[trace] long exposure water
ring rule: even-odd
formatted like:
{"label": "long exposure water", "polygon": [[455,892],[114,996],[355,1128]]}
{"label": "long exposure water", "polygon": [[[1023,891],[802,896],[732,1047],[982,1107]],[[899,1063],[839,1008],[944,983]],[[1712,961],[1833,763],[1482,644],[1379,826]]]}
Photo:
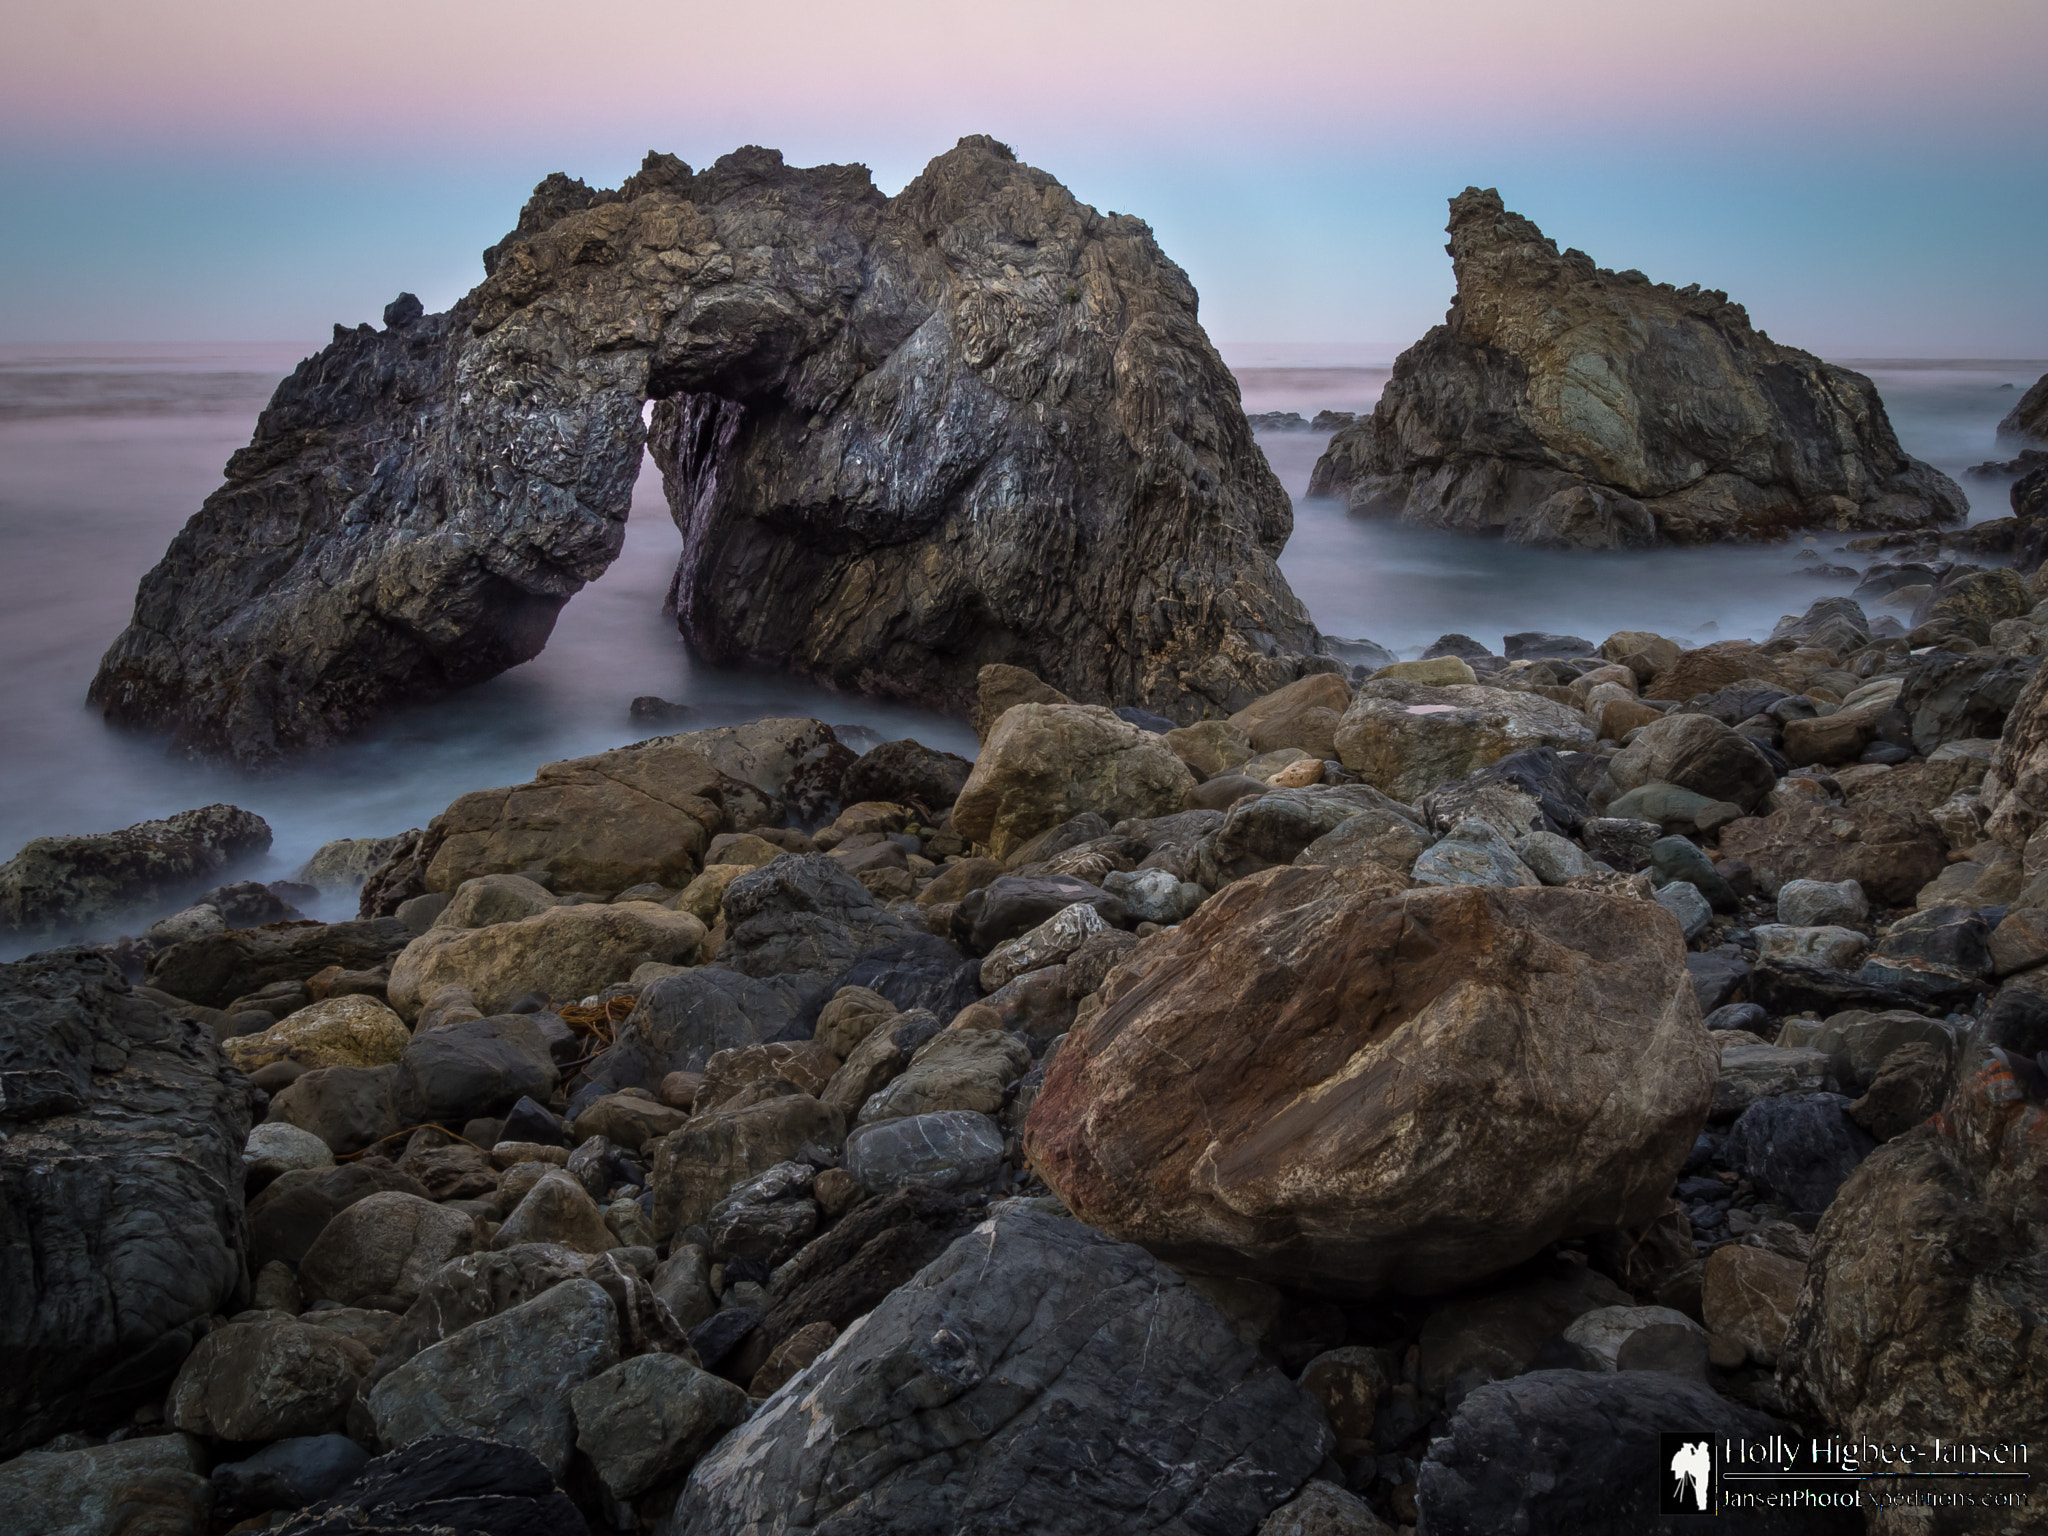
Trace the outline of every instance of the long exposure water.
{"label": "long exposure water", "polygon": [[[642,738],[626,707],[640,693],[688,703],[706,727],[774,714],[814,716],[973,755],[966,722],[841,694],[773,674],[706,667],[692,660],[660,607],[678,547],[651,465],[638,482],[621,559],[566,607],[546,651],[532,662],[444,701],[402,710],[363,739],[261,779],[166,756],[161,743],[108,730],[82,700],[100,654],[127,621],[138,580],[219,478],[275,384],[307,350],[296,346],[15,347],[0,347],[0,805],[0,858],[34,835],[105,830],[223,799],[263,814],[277,837],[270,856],[237,875],[287,878],[322,841],[420,826],[461,791],[527,778],[539,764]],[[1539,551],[1350,518],[1337,505],[1304,499],[1322,433],[1263,433],[1259,441],[1296,502],[1297,528],[1281,565],[1326,634],[1368,637],[1410,653],[1449,631],[1497,645],[1502,634],[1536,628],[1600,638],[1618,628],[1647,628],[1691,640],[1753,634],[1848,584],[1799,574],[1796,545],[1592,555]],[[1954,474],[1995,454],[1993,426],[2044,363],[1868,364],[1907,448]],[[1393,353],[1290,361],[1287,349],[1230,349],[1250,411],[1370,410]],[[2005,484],[1963,479],[1977,518],[2005,513]],[[346,916],[353,903],[336,897],[318,916]]]}

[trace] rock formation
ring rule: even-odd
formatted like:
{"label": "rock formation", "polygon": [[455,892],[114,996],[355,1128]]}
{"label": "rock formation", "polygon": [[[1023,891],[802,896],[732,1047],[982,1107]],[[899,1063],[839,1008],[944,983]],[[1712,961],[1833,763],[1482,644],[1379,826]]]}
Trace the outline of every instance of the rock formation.
{"label": "rock formation", "polygon": [[684,548],[671,595],[680,629],[707,658],[769,662],[846,688],[966,711],[984,663],[1021,664],[1082,701],[1139,705],[1183,720],[1228,712],[1289,681],[1317,636],[1274,562],[1292,527],[1289,500],[1252,441],[1233,381],[1197,322],[1195,291],[1136,217],[1099,214],[993,140],[971,136],[888,199],[859,165],[791,169],[774,150],[741,149],[702,173],[657,153],[616,192],[551,175],[485,260],[487,279],[444,315],[394,303],[384,329],[345,329],[279,387],[252,440],[140,588],[132,624],[107,653],[89,695],[117,723],[168,731],[183,749],[258,764],[333,741],[391,705],[485,679],[538,653],[562,604],[616,556],[644,443],[661,463]]}
{"label": "rock formation", "polygon": [[1722,292],[1652,283],[1639,272],[1599,270],[1583,252],[1558,249],[1531,221],[1505,210],[1496,191],[1469,188],[1451,201],[1449,231],[1458,291],[1445,321],[1400,357],[1373,414],[1338,432],[1313,473],[1311,495],[1342,496],[1351,510],[1541,546],[1601,548],[1770,537],[1801,526],[1892,531],[1957,523],[1967,511],[1961,491],[1946,476],[1902,452],[1871,380],[1771,340]]}
{"label": "rock formation", "polygon": [[2044,374],[2022,396],[2013,409],[1998,424],[1997,432],[1999,439],[2036,443],[2048,443],[2048,374]]}

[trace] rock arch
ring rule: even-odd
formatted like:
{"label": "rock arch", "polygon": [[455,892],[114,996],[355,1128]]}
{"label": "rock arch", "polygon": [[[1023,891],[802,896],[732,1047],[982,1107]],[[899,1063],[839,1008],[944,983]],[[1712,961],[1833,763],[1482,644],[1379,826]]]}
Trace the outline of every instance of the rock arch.
{"label": "rock arch", "polygon": [[487,279],[444,315],[394,304],[382,329],[345,330],[282,384],[226,477],[141,584],[133,622],[105,656],[90,693],[112,721],[168,731],[186,749],[258,764],[338,739],[393,703],[478,681],[538,654],[563,603],[616,557],[644,442],[656,453],[684,545],[672,597],[684,635],[712,660],[764,660],[845,688],[962,709],[985,662],[1021,663],[1080,699],[1138,704],[1183,720],[1230,710],[1295,676],[1317,635],[1274,563],[1293,522],[1288,499],[1253,443],[1233,381],[1198,324],[1194,289],[1136,217],[1099,214],[989,138],[971,137],[889,199],[858,165],[791,169],[774,150],[742,149],[702,172],[656,153],[616,192],[551,175],[485,259]]}

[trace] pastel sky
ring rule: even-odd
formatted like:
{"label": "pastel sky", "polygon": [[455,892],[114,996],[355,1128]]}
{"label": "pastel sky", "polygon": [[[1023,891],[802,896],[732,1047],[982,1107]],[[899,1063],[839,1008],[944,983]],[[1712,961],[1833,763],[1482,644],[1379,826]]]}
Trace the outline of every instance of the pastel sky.
{"label": "pastel sky", "polygon": [[862,161],[891,192],[964,132],[994,133],[1098,206],[1144,215],[1202,292],[1204,322],[1219,341],[1300,343],[1386,356],[1440,319],[1452,287],[1443,245],[1444,199],[1469,183],[1499,186],[1509,205],[1604,264],[1726,289],[1778,338],[1835,356],[2048,357],[2048,3],[2019,0],[1424,0],[1409,3],[1034,0],[1030,5],[900,0],[542,4],[534,0],[352,0],[347,6],[248,0],[10,0],[0,55],[0,341],[319,340],[330,322],[369,319],[401,287],[442,308],[481,276],[478,252],[510,226],[528,188],[550,169],[613,185],[653,146],[700,165],[745,142],[780,147],[793,162]]}

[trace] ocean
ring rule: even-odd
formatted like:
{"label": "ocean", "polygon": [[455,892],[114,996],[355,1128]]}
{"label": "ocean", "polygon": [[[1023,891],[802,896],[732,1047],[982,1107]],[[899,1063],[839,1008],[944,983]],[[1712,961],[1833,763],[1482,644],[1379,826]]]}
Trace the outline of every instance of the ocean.
{"label": "ocean", "polygon": [[[525,779],[542,763],[630,742],[650,733],[627,717],[630,699],[648,693],[693,706],[692,729],[771,715],[818,716],[869,742],[906,736],[971,757],[976,742],[964,721],[829,691],[773,673],[708,667],[693,661],[661,608],[678,546],[651,462],[636,486],[624,551],[608,573],[569,602],[543,655],[487,683],[435,703],[409,707],[346,746],[263,778],[167,756],[160,742],[108,730],[83,700],[100,655],[128,620],[137,581],[212,488],[279,379],[311,348],[291,345],[0,346],[0,781],[0,857],[37,835],[108,830],[223,799],[264,815],[276,835],[271,853],[236,877],[287,879],[330,837],[384,835],[422,824],[462,791]],[[1599,639],[1618,628],[1648,628],[1690,641],[1767,633],[1778,618],[1848,586],[1800,574],[1797,545],[1593,555],[1544,552],[1359,520],[1304,495],[1324,434],[1264,433],[1259,441],[1296,503],[1297,529],[1280,564],[1326,634],[1373,639],[1410,655],[1451,631],[1497,646],[1503,634],[1536,628]],[[1953,474],[1994,455],[1993,425],[2048,362],[1856,363],[1875,378],[1906,448]],[[1395,349],[1226,347],[1249,412],[1371,409]],[[1976,519],[2006,514],[2005,483],[1961,479]],[[352,916],[353,898],[330,897],[312,916]],[[0,947],[0,958],[47,944],[41,939]]]}

